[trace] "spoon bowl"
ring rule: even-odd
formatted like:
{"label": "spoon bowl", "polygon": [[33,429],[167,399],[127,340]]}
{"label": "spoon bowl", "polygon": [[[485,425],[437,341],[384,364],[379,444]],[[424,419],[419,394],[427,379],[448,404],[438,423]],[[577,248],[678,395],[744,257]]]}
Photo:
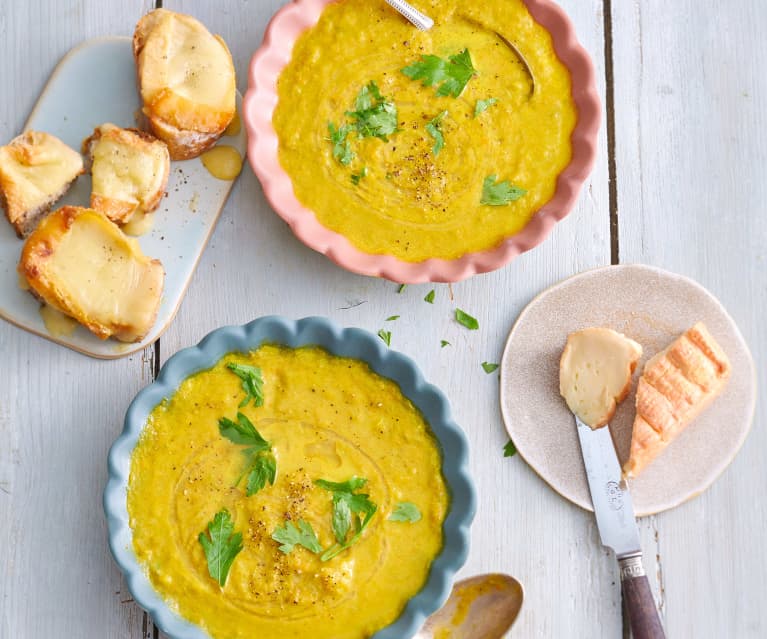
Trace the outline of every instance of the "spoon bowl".
{"label": "spoon bowl", "polygon": [[443,607],[427,619],[424,625],[413,639],[501,639],[513,624],[521,608],[523,600],[523,589],[520,583],[512,577],[502,574],[487,574],[470,578],[459,582],[454,586],[450,596]]}

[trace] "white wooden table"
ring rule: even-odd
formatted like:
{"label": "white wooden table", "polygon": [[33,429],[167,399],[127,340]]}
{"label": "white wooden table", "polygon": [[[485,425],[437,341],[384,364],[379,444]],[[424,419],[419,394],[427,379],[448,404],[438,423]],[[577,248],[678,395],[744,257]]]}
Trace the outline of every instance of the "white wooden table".
{"label": "white wooden table", "polygon": [[[542,288],[583,269],[613,263],[643,262],[691,276],[711,290],[728,307],[751,346],[765,392],[763,361],[767,356],[767,179],[767,73],[767,3],[761,0],[562,0],[595,64],[605,110],[597,164],[575,210],[541,246],[500,271],[453,286],[454,300],[440,284],[433,307],[422,301],[431,286],[412,286],[399,296],[393,283],[348,274],[298,242],[265,202],[258,182],[247,167],[238,181],[176,319],[159,343],[136,356],[112,362],[95,361],[0,322],[0,592],[0,639],[92,637],[138,639],[160,635],[132,600],[108,551],[101,502],[108,448],[119,432],[128,402],[173,352],[196,342],[213,328],[276,312],[287,316],[326,315],[341,323],[377,331],[390,314],[403,316],[392,325],[392,346],[416,358],[428,378],[446,391],[469,438],[479,499],[469,560],[462,574],[504,570],[524,582],[527,599],[512,636],[533,638],[620,637],[626,634],[615,560],[600,546],[593,518],[553,493],[521,459],[501,457],[506,438],[498,410],[497,376],[483,373],[480,362],[497,361],[506,335],[519,311]],[[733,464],[707,493],[675,510],[640,521],[647,566],[669,637],[734,638],[767,637],[767,498],[767,412],[760,401],[753,430]],[[131,33],[139,16],[154,5],[148,0],[5,0],[0,3],[0,143],[16,136],[53,67],[67,50],[87,37]],[[191,13],[225,38],[234,55],[241,91],[246,87],[246,66],[280,0],[166,0],[165,7]],[[456,305],[479,317],[480,331],[467,332],[451,320]],[[454,346],[440,350],[439,339],[448,339]]]}

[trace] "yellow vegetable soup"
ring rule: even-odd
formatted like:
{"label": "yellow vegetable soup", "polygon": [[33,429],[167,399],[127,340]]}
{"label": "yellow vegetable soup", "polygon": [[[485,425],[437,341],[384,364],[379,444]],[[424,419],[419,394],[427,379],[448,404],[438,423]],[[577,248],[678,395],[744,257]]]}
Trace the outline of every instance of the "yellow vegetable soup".
{"label": "yellow vegetable soup", "polygon": [[[134,550],[156,590],[182,616],[206,629],[214,639],[267,638],[361,639],[392,623],[427,580],[431,563],[443,547],[442,527],[448,508],[448,492],[441,471],[441,451],[425,419],[394,382],[376,374],[362,361],[335,356],[317,347],[290,348],[265,344],[249,354],[228,354],[212,368],[187,378],[173,395],[153,409],[132,457],[127,500]],[[214,519],[224,511],[232,526],[223,536],[238,544],[232,535],[242,534],[240,546],[224,579],[213,569],[203,545],[215,540]],[[346,547],[339,545],[338,520],[345,515],[336,502],[346,500],[352,507]],[[276,470],[273,483],[252,471],[255,460],[273,459]],[[311,529],[316,545],[284,544],[285,531],[297,533]],[[357,484],[342,498],[316,480],[342,483],[357,477]],[[257,370],[264,383],[249,394],[246,375],[238,375],[231,365],[241,372]],[[375,505],[367,527],[359,504]],[[242,429],[243,417],[265,444],[258,444],[249,428]]]}
{"label": "yellow vegetable soup", "polygon": [[[569,73],[556,56],[550,34],[532,18],[522,0],[488,0],[473,3],[459,0],[417,1],[413,3],[435,19],[435,28],[420,33],[381,0],[342,0],[327,7],[315,26],[300,36],[278,82],[278,103],[272,120],[279,139],[280,163],[291,178],[298,201],[314,212],[320,224],[346,237],[360,251],[371,254],[389,254],[411,263],[431,258],[455,259],[467,253],[490,249],[522,229],[555,192],[557,178],[572,156],[570,137],[577,119]],[[520,51],[530,70],[515,51]]]}

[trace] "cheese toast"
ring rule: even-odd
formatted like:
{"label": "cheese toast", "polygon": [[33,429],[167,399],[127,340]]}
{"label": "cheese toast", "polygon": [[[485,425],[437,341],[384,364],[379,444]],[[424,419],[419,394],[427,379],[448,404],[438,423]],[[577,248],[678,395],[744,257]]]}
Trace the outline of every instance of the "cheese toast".
{"label": "cheese toast", "polygon": [[137,214],[150,212],[157,208],[165,192],[170,168],[170,161],[167,145],[148,133],[134,129],[125,129],[106,123],[96,128],[91,136],[84,140],[82,151],[86,158],[86,167],[92,175],[92,191],[90,199],[91,208],[101,211],[112,221],[120,225],[126,224]]}
{"label": "cheese toast", "polygon": [[236,111],[235,100],[236,96],[235,73],[231,55],[224,41],[218,36],[214,36],[198,21],[190,16],[163,9],[156,9],[145,15],[137,24],[133,40],[133,51],[136,63],[139,89],[143,103],[143,109],[153,133],[167,144],[172,160],[182,160],[196,157],[215,143],[232,120]]}
{"label": "cheese toast", "polygon": [[139,342],[150,329],[155,320],[163,289],[164,271],[161,261],[144,256],[136,240],[129,238],[101,212],[85,208],[68,206],[61,208],[47,216],[30,235],[24,244],[18,268],[20,276],[26,279],[32,293],[44,302],[81,323],[101,339],[112,337],[124,342]]}
{"label": "cheese toast", "polygon": [[47,133],[29,130],[25,132],[0,149],[0,205],[20,238],[26,237],[57,200],[61,198],[78,176],[83,173],[83,160],[79,153],[69,147],[56,137]]}

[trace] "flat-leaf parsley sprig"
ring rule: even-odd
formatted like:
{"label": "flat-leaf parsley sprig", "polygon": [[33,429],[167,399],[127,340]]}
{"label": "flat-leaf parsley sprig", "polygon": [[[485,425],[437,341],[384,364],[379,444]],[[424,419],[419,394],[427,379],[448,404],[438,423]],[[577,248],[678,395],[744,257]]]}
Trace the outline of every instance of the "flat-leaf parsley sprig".
{"label": "flat-leaf parsley sprig", "polygon": [[234,443],[249,446],[242,451],[247,460],[243,471],[234,484],[236,487],[241,482],[243,477],[247,474],[246,495],[250,496],[262,490],[268,484],[273,485],[276,479],[277,463],[269,442],[264,439],[244,413],[237,412],[237,423],[223,416],[219,421],[219,430],[220,434]]}
{"label": "flat-leaf parsley sprig", "polygon": [[200,532],[198,536],[198,540],[202,547],[207,560],[208,570],[211,577],[218,582],[221,587],[225,585],[231,566],[235,558],[243,548],[242,533],[234,533],[234,524],[228,509],[221,509],[208,524],[206,531]]}
{"label": "flat-leaf parsley sprig", "polygon": [[358,542],[377,510],[377,505],[369,499],[369,495],[355,492],[367,485],[367,479],[354,476],[344,482],[334,482],[322,479],[316,480],[315,485],[332,493],[333,512],[332,517],[332,527],[337,543],[325,550],[320,558],[323,562],[331,559]]}
{"label": "flat-leaf parsley sprig", "polygon": [[447,60],[434,55],[422,55],[420,60],[408,66],[401,69],[402,73],[414,80],[421,80],[424,86],[434,86],[439,85],[436,92],[437,96],[451,96],[455,98],[459,97],[469,81],[477,72],[473,65],[468,49],[464,49],[461,53],[449,56]]}
{"label": "flat-leaf parsley sprig", "polygon": [[239,405],[240,408],[246,405],[252,400],[256,407],[261,407],[264,402],[264,397],[263,390],[264,382],[261,369],[254,366],[232,362],[228,362],[227,367],[242,380],[242,388],[246,392],[246,396]]}

